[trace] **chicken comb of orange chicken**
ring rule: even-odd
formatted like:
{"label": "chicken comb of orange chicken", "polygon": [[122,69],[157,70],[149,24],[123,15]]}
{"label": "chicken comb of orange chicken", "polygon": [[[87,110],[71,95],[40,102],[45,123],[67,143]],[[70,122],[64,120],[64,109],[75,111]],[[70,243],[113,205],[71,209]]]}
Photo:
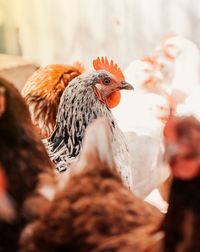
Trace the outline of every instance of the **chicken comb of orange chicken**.
{"label": "chicken comb of orange chicken", "polygon": [[157,69],[161,69],[162,68],[162,64],[161,64],[157,61],[156,57],[152,56],[143,56],[141,60],[149,63],[155,68]]}
{"label": "chicken comb of orange chicken", "polygon": [[114,61],[112,60],[109,62],[107,58],[107,57],[99,57],[95,60],[93,60],[93,66],[95,70],[101,70],[103,69],[109,72],[115,76],[118,80],[123,81],[125,80],[125,78],[121,70],[116,63],[112,62]]}
{"label": "chicken comb of orange chicken", "polygon": [[142,57],[141,61],[146,62],[152,67],[144,71],[149,72],[150,76],[149,78],[145,80],[144,85],[147,89],[150,89],[156,87],[158,83],[158,77],[156,73],[160,73],[163,67],[163,65],[162,64],[158,62],[157,58],[153,56],[146,56]]}
{"label": "chicken comb of orange chicken", "polygon": [[30,78],[27,82],[22,90],[22,94],[29,108],[31,115],[32,120],[39,130],[42,138],[49,137],[53,130],[55,124],[58,107],[60,102],[60,98],[64,90],[70,81],[84,72],[84,67],[81,63],[77,62],[73,65],[52,64],[42,68],[38,69]]}

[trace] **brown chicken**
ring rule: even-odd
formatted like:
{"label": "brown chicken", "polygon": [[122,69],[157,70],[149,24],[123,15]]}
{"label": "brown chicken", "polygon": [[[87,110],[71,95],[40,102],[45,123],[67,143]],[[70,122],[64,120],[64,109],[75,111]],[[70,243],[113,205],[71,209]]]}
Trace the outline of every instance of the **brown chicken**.
{"label": "brown chicken", "polygon": [[200,188],[200,124],[194,117],[184,117],[182,118],[171,118],[165,128],[166,159],[167,159],[170,165],[173,177],[170,195],[168,212],[159,226],[149,227],[145,226],[135,229],[127,235],[127,234],[112,238],[109,238],[96,249],[95,252],[104,252],[108,251],[113,252],[130,252],[134,251],[141,252],[200,252],[200,196],[199,192]]}
{"label": "brown chicken", "polygon": [[56,196],[52,204],[43,217],[38,221],[28,226],[24,231],[21,238],[21,252],[48,252],[67,251],[118,252],[200,252],[200,234],[199,230],[200,224],[200,167],[199,163],[200,151],[200,123],[193,117],[188,118],[171,118],[167,124],[165,130],[166,158],[170,164],[173,177],[173,181],[170,194],[169,207],[168,212],[163,220],[156,209],[146,204],[141,200],[132,195],[123,185],[119,176],[116,171],[115,165],[113,161],[110,142],[108,134],[108,129],[104,128],[102,124],[93,124],[87,132],[81,158],[72,171],[73,173],[62,190]]}
{"label": "brown chicken", "polygon": [[20,232],[26,223],[28,218],[33,218],[37,216],[40,210],[43,211],[47,200],[40,194],[40,190],[42,190],[43,181],[49,180],[54,185],[54,177],[53,166],[39,137],[36,133],[30,117],[28,109],[23,99],[18,91],[14,86],[3,79],[0,79],[0,157],[1,167],[7,179],[7,191],[15,203],[16,209],[16,220],[12,223],[6,223],[0,220],[0,252],[12,252],[17,251]]}
{"label": "brown chicken", "polygon": [[106,239],[128,233],[138,227],[143,226],[147,221],[150,225],[158,225],[162,216],[157,209],[136,197],[124,186],[115,166],[112,151],[110,130],[104,119],[97,119],[97,121],[90,125],[87,128],[80,159],[69,172],[72,174],[67,179],[63,188],[56,195],[54,200],[47,211],[39,221],[27,226],[22,235],[21,240],[21,252],[40,252],[77,251],[84,252],[95,251]]}
{"label": "brown chicken", "polygon": [[26,102],[29,107],[30,112],[33,123],[37,126],[40,132],[42,138],[49,137],[54,128],[60,98],[65,88],[71,80],[84,72],[84,68],[80,63],[76,63],[73,65],[65,65],[55,64],[49,65],[36,71],[30,78],[27,82],[22,90],[22,94]]}

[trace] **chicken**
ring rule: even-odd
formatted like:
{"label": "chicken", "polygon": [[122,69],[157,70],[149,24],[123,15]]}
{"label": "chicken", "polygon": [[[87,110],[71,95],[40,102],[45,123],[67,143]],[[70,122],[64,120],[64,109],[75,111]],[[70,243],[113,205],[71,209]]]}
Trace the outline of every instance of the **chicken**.
{"label": "chicken", "polygon": [[[140,197],[144,198],[155,188],[164,182],[169,175],[169,171],[167,165],[163,163],[162,157],[164,149],[163,142],[163,128],[170,114],[170,104],[167,96],[160,83],[162,76],[160,70],[161,66],[156,63],[156,59],[152,58],[146,58],[145,61],[132,61],[125,71],[125,78],[129,80],[129,82],[136,82],[136,88],[134,93],[122,93],[121,103],[117,107],[113,109],[113,113],[120,127],[125,135],[130,154],[130,161],[132,170],[133,190]],[[155,75],[160,76],[160,81],[156,79]]]}
{"label": "chicken", "polygon": [[130,63],[125,70],[124,73],[126,77],[127,81],[132,82],[130,81],[134,80],[136,90],[150,90],[156,92],[157,87],[159,89],[160,84],[161,84],[163,79],[162,70],[163,65],[159,63],[158,62],[156,58],[152,56],[146,56],[139,60],[135,60]]}
{"label": "chicken", "polygon": [[34,124],[39,130],[42,138],[49,137],[53,130],[55,125],[57,112],[61,96],[65,88],[72,79],[83,73],[84,67],[80,63],[76,63],[73,65],[61,65],[57,64],[49,65],[36,71],[29,79],[25,85],[22,90],[22,94],[29,108],[31,114],[31,118]]}
{"label": "chicken", "polygon": [[[171,107],[173,107],[174,113],[180,116],[183,115],[193,115],[199,119],[200,119],[200,115],[199,110],[197,105],[199,101],[200,97],[200,53],[199,49],[195,44],[195,43],[183,37],[173,34],[167,37],[163,42],[157,49],[157,61],[163,65],[163,69],[161,70],[164,76],[163,70],[167,72],[171,72],[170,77],[168,79],[167,90],[173,101],[173,105],[171,102]],[[167,198],[170,182],[171,184],[171,177],[164,185],[164,194],[165,198]],[[163,188],[160,190],[163,191]]]}
{"label": "chicken", "polygon": [[173,178],[170,194],[169,205],[168,211],[166,215],[158,226],[148,225],[136,228],[133,229],[130,233],[112,237],[101,243],[100,246],[92,251],[99,252],[111,251],[114,252],[129,252],[133,251],[142,252],[196,252],[200,251],[200,235],[199,231],[200,207],[200,198],[199,194],[200,184],[200,170],[199,166],[200,144],[200,123],[193,117],[186,117],[180,118],[174,117],[169,120],[165,128],[165,142],[166,148],[165,157],[168,161],[170,165]]}
{"label": "chicken", "polygon": [[[0,250],[3,252],[9,252],[18,251],[18,240],[21,230],[29,219],[35,218],[40,214],[39,210],[43,211],[47,200],[40,192],[43,188],[42,181],[49,179],[54,185],[54,168],[42,143],[39,136],[36,134],[34,126],[33,127],[28,109],[23,99],[17,89],[12,84],[1,78],[0,81],[0,159],[1,167],[7,179],[7,192],[13,200],[16,206],[16,220],[12,223],[6,223],[0,220]],[[25,203],[27,201],[32,204]]]}
{"label": "chicken", "polygon": [[48,150],[50,158],[56,165],[57,170],[60,172],[64,171],[69,168],[70,164],[78,158],[82,144],[82,140],[84,136],[85,130],[89,124],[99,117],[105,116],[108,120],[112,131],[114,155],[119,170],[125,183],[132,189],[132,183],[130,173],[131,168],[129,162],[129,152],[123,134],[119,128],[112,114],[110,109],[118,105],[120,101],[120,89],[133,89],[133,87],[125,81],[123,74],[119,67],[111,59],[110,63],[107,58],[102,57],[93,61],[93,64],[95,71],[87,72],[79,76],[72,80],[64,91],[59,105],[55,128],[50,138],[43,141]]}
{"label": "chicken", "polygon": [[[120,127],[125,134],[131,157],[130,161],[133,172],[134,193],[143,198],[147,197],[152,190],[161,186],[168,178],[170,174],[168,167],[164,162],[163,164],[162,156],[164,151],[163,136],[163,129],[170,114],[170,110],[176,110],[176,103],[171,94],[171,88],[170,81],[173,76],[173,72],[174,60],[166,58],[164,53],[163,46],[153,52],[151,56],[146,56],[139,60],[136,60],[130,63],[124,71],[125,77],[128,82],[134,82],[135,92],[133,93],[122,93],[120,105],[113,109],[113,113]],[[164,186],[161,191],[166,200],[167,190]],[[131,109],[125,113],[127,107]],[[130,119],[126,120],[128,116]],[[163,44],[167,41],[165,40]]]}
{"label": "chicken", "polygon": [[39,220],[28,225],[23,232],[20,241],[21,247],[20,252],[38,252],[75,251],[84,252],[95,251],[106,239],[110,238],[128,233],[133,229],[141,227],[148,221],[149,226],[158,224],[163,216],[157,209],[134,196],[123,184],[114,162],[112,148],[112,134],[109,123],[103,118],[98,118],[95,122],[88,126],[86,130],[83,146],[79,161],[73,164],[73,168],[69,170],[70,175],[63,182],[63,186],[56,194],[49,208]]}
{"label": "chicken", "polygon": [[6,191],[6,178],[4,173],[1,167],[0,169],[0,219],[7,222],[11,222],[14,221],[16,216],[15,209],[13,202],[10,197]]}
{"label": "chicken", "polygon": [[174,75],[171,82],[171,91],[172,95],[177,102],[176,111],[177,115],[193,115],[199,119],[200,119],[200,115],[199,110],[197,105],[199,101],[200,97],[200,52],[199,48],[195,44],[195,43],[183,37],[179,36],[175,36],[165,42],[163,46],[163,50],[167,56],[168,54],[172,58],[174,58]]}
{"label": "chicken", "polygon": [[165,58],[169,61],[173,60],[174,62],[173,71],[173,75],[171,79],[171,94],[177,103],[180,104],[184,103],[186,98],[191,95],[195,94],[195,93],[200,91],[200,51],[198,47],[191,41],[183,37],[179,36],[173,36],[166,40],[162,45],[161,50],[165,56]]}

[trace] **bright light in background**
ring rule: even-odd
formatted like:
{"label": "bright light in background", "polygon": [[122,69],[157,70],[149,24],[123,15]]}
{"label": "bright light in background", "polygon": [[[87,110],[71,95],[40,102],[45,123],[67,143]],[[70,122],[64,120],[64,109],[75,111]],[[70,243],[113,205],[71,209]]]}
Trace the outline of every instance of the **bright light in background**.
{"label": "bright light in background", "polygon": [[42,0],[0,0],[0,5],[1,9],[0,14],[0,44],[4,44],[1,52],[20,54],[21,52],[24,57],[37,63],[43,65],[51,63],[71,63],[74,61],[79,60],[89,65],[92,59],[99,55],[106,55],[118,62],[123,67],[127,66],[129,62],[142,56],[150,52],[165,34],[172,31],[187,37],[200,45],[200,30],[199,26],[200,16],[199,0],[154,0],[150,1],[142,0],[126,0],[122,1],[110,0]]}

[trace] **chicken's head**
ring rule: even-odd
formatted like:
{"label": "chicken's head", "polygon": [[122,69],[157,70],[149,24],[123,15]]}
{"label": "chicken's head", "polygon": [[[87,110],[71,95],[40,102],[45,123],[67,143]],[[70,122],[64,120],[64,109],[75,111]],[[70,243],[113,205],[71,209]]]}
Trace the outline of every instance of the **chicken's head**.
{"label": "chicken's head", "polygon": [[165,156],[166,160],[169,162],[173,176],[176,178],[183,180],[189,180],[195,177],[200,174],[200,123],[195,117],[189,116],[187,117],[171,117],[167,123],[164,130],[165,142],[166,149]]}
{"label": "chicken's head", "polygon": [[103,58],[103,56],[100,60],[99,56],[97,59],[93,61],[93,65],[95,70],[96,70],[95,75],[95,81],[93,86],[96,96],[99,100],[107,105],[107,107],[112,108],[116,107],[119,104],[121,95],[120,92],[121,89],[131,90],[133,89],[132,85],[126,82],[123,74],[121,70],[113,61],[109,62],[107,58]]}
{"label": "chicken's head", "polygon": [[166,59],[169,61],[173,61],[177,59],[178,57],[182,59],[180,60],[184,59],[182,55],[183,55],[183,52],[188,52],[189,55],[197,55],[199,54],[199,50],[198,48],[193,41],[191,41],[188,39],[181,36],[176,35],[172,35],[167,37],[166,38],[163,42],[160,47],[157,48],[158,52],[160,49]]}

